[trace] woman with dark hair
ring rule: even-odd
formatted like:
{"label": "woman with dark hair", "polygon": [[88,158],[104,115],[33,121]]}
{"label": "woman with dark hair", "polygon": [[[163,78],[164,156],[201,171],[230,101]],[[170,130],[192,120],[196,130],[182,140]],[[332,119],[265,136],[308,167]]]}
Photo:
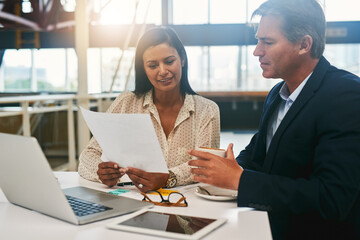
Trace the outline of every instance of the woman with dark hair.
{"label": "woman with dark hair", "polygon": [[135,89],[134,93],[138,95],[144,94],[148,92],[153,87],[150,82],[148,77],[145,71],[143,57],[145,51],[150,47],[158,45],[162,43],[167,43],[171,47],[175,49],[180,57],[183,65],[181,70],[180,89],[181,94],[196,94],[192,89],[188,81],[188,64],[187,55],[184,46],[175,31],[168,27],[157,27],[159,28],[154,28],[144,34],[144,35],[139,42],[136,49],[135,66]]}
{"label": "woman with dark hair", "polygon": [[124,168],[113,162],[102,162],[100,158],[103,151],[93,137],[89,144],[80,155],[79,174],[88,180],[99,181],[110,187],[115,185],[123,175],[127,174],[140,191],[144,192],[161,188],[188,184],[193,182],[190,172],[190,168],[187,163],[192,158],[188,155],[187,150],[200,146],[219,148],[220,123],[219,110],[215,103],[196,94],[189,85],[188,76],[188,62],[185,49],[177,34],[170,27],[156,27],[146,32],[141,38],[137,46],[135,60],[135,92],[125,92],[118,96],[106,112],[113,113],[146,113],[150,115],[170,173],[152,173],[133,168]]}

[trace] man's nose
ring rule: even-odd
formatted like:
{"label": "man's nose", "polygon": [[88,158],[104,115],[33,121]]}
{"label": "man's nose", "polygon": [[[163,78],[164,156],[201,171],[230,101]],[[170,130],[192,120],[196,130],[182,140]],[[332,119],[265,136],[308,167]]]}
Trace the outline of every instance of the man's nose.
{"label": "man's nose", "polygon": [[257,44],[254,51],[253,50],[253,55],[256,56],[263,56],[264,54],[264,52],[259,45],[260,44]]}

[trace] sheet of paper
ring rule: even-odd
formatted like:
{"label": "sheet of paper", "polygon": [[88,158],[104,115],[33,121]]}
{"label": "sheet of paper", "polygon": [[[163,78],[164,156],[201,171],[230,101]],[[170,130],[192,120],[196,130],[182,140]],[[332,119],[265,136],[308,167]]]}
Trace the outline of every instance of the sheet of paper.
{"label": "sheet of paper", "polygon": [[168,169],[159,143],[149,114],[127,114],[105,113],[89,111],[81,107],[81,111],[88,126],[93,135],[98,142],[103,151],[101,158],[104,161],[110,161],[117,162],[122,167],[132,167],[141,169],[148,172],[155,172],[168,173]]}

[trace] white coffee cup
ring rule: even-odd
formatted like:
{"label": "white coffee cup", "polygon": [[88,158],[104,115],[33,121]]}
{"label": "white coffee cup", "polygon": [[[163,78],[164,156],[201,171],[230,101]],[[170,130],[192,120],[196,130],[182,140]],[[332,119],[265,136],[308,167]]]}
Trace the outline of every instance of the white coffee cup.
{"label": "white coffee cup", "polygon": [[[196,147],[195,150],[199,151],[208,152],[215,155],[222,157],[226,157],[226,150],[222,149],[215,148],[203,147]],[[193,157],[193,159],[197,159],[197,157]]]}

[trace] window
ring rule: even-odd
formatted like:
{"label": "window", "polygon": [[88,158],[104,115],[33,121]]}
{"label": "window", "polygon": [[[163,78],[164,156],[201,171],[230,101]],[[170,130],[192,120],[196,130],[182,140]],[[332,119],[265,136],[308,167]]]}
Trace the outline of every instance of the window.
{"label": "window", "polygon": [[37,85],[33,90],[42,91],[65,91],[66,71],[66,66],[65,53],[64,49],[42,49],[40,50],[32,50],[34,57],[33,68],[37,69],[36,70],[36,75],[33,75],[32,82]]}
{"label": "window", "polygon": [[232,89],[236,89],[239,87],[236,85],[237,81],[238,49],[240,49],[236,46],[218,46],[216,47],[210,47],[210,77],[208,86],[208,90],[213,91],[228,91]]}
{"label": "window", "polygon": [[50,92],[65,91],[76,91],[77,87],[77,61],[75,51],[72,49],[45,49],[35,50],[22,49],[20,50],[6,50],[0,72],[0,83],[3,92],[33,92],[46,91]]}
{"label": "window", "polygon": [[235,23],[242,23],[246,22],[246,1],[232,0],[211,0],[210,3],[210,14],[209,12],[210,23],[214,24]]}
{"label": "window", "polygon": [[[208,24],[206,23],[214,24],[239,23],[245,23],[248,18],[248,9],[247,5],[251,3],[251,6],[254,6],[254,2],[256,3],[263,2],[263,0],[249,1],[241,0],[243,1],[235,0],[195,0],[197,1],[189,0],[173,0],[173,24]],[[255,3],[256,7],[259,5]]]}
{"label": "window", "polygon": [[208,89],[208,66],[209,60],[208,62],[209,54],[208,55],[209,48],[207,47],[186,47],[186,50],[188,58],[188,74],[189,82],[194,91],[204,91]]}
{"label": "window", "polygon": [[360,76],[360,44],[328,44],[325,48],[324,56],[329,60],[331,64],[339,68],[344,69],[359,76]]}
{"label": "window", "polygon": [[[106,0],[98,0],[94,2],[94,8],[95,12],[99,14],[99,20],[95,23],[104,25],[115,24],[131,24],[133,20],[135,13],[136,15],[136,23],[141,24],[145,22],[153,24],[161,24],[161,0],[154,0],[148,1],[123,0],[119,1],[113,0],[112,1]],[[136,4],[138,1],[138,5]]]}
{"label": "window", "polygon": [[[280,79],[264,79],[257,57],[253,57],[254,45],[209,46],[200,44],[196,46],[186,46],[189,63],[189,81],[195,91],[267,91]],[[27,49],[15,50],[9,49],[5,51],[2,64],[0,68],[0,92],[25,92],[48,91],[52,92],[77,91],[78,70],[76,53],[74,49],[49,49],[31,50]],[[169,0],[169,23],[177,25],[202,24],[228,24],[249,22],[252,12],[265,0]],[[88,53],[88,93],[96,93],[110,91],[123,91],[126,87],[129,91],[134,89],[134,75],[133,62],[135,49],[133,48],[123,51],[119,48],[89,48]],[[136,24],[144,23],[160,25],[162,20],[162,14],[167,11],[162,11],[162,0],[120,0],[93,0],[94,11],[99,14],[98,19],[91,23],[100,25],[111,24],[131,24],[136,12]],[[334,65],[360,75],[360,43],[352,44],[327,44],[324,55]],[[345,0],[341,1],[319,0],[323,6],[328,21],[360,21],[358,11],[360,4],[357,0]],[[61,0],[65,11],[75,11],[76,0]],[[23,7],[31,11],[30,1],[24,1]],[[115,77],[117,65],[122,54],[123,58]],[[196,34],[192,34],[186,38],[197,38]]]}
{"label": "window", "polygon": [[186,47],[189,64],[189,81],[192,87],[196,91],[266,91],[271,89],[280,79],[264,79],[262,76],[262,72],[257,58],[253,56],[253,53],[255,46],[218,46],[216,47]]}
{"label": "window", "polygon": [[323,5],[325,13],[326,19],[328,21],[359,21],[360,19],[359,8],[360,10],[360,2],[356,0],[346,0],[338,1],[330,0],[326,0],[324,4]]}
{"label": "window", "polygon": [[204,24],[208,23],[208,0],[173,0],[173,24]]}
{"label": "window", "polygon": [[3,91],[8,92],[25,92],[32,91],[31,86],[31,61],[32,63],[31,56],[31,50],[24,49],[22,50],[7,50],[5,51],[1,68],[2,68],[2,72],[3,78],[0,79],[1,84],[3,87]]}

